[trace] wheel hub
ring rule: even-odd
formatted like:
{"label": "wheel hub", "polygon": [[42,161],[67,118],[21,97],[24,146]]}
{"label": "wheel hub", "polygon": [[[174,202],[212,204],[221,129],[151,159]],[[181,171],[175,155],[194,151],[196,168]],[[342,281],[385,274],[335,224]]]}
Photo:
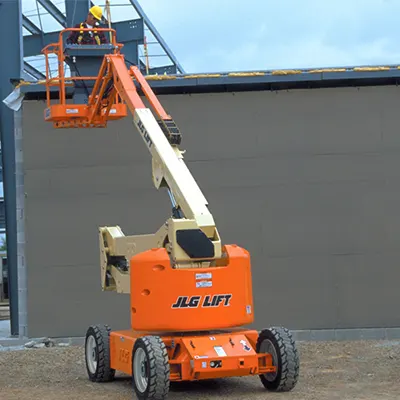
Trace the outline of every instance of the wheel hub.
{"label": "wheel hub", "polygon": [[97,347],[95,338],[93,336],[89,336],[87,340],[86,347],[86,359],[88,368],[91,373],[94,374],[96,373],[97,365]]}
{"label": "wheel hub", "polygon": [[[267,353],[271,354],[273,360],[272,361],[273,366],[278,367],[278,356],[275,347],[271,341],[267,339],[265,339],[261,344],[260,348],[260,352],[265,353]],[[277,376],[277,371],[275,372],[271,372],[264,374],[265,378],[269,381],[274,381]]]}
{"label": "wheel hub", "polygon": [[144,360],[141,364],[141,376],[144,377],[146,376],[146,364]]}
{"label": "wheel hub", "polygon": [[135,353],[134,358],[133,372],[136,385],[139,391],[143,393],[146,391],[148,385],[147,360],[147,356],[145,352],[142,348],[138,348]]}

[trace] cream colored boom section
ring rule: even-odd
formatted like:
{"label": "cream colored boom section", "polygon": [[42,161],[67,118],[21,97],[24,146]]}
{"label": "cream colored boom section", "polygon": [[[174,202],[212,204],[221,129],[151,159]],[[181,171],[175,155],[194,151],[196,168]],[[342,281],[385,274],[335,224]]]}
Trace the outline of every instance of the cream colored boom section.
{"label": "cream colored boom section", "polygon": [[[126,236],[119,226],[111,227],[100,227],[99,232],[101,272],[101,282],[103,290],[111,290],[121,293],[130,293],[129,262],[134,255],[152,248],[165,247],[169,253],[174,268],[187,268],[206,267],[213,264],[214,260],[221,258],[221,241],[213,217],[207,207],[207,201],[184,162],[182,153],[177,146],[170,144],[150,109],[136,109],[133,116],[135,125],[139,131],[152,156],[153,181],[156,188],[167,187],[172,193],[176,203],[184,214],[184,218],[169,218],[163,226],[154,234]],[[177,231],[199,230],[200,229],[209,240],[213,248],[213,257],[205,259],[197,259],[192,257],[178,244]]]}
{"label": "cream colored boom section", "polygon": [[141,133],[142,137],[153,157],[153,181],[157,189],[162,186],[165,186],[165,182],[173,194],[177,203],[183,211],[185,218],[196,220],[199,227],[206,231],[209,226],[212,230],[215,226],[213,217],[207,207],[207,201],[183,160],[183,156],[180,150],[176,147],[171,145],[162,131],[150,109],[136,109],[134,116],[134,122]]}

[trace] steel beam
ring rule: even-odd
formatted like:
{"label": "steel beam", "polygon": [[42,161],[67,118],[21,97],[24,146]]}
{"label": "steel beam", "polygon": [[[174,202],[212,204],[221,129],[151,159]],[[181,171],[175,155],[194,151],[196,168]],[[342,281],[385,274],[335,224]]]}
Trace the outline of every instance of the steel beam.
{"label": "steel beam", "polygon": [[1,101],[14,89],[9,79],[20,79],[22,74],[22,22],[21,0],[10,1],[6,0],[0,0],[0,37],[8,39],[0,41],[0,53],[7,56],[0,57],[0,123],[4,189],[6,216],[7,251],[8,261],[8,274],[10,299],[11,335],[20,335],[20,330],[18,268],[17,223],[16,154],[15,139],[16,131],[21,128],[16,125],[21,121],[16,119],[16,114]]}
{"label": "steel beam", "polygon": [[[112,25],[112,28],[116,30],[118,42],[125,44],[136,40],[139,44],[143,44],[144,38],[144,24],[142,19],[138,19],[136,20],[118,22]],[[59,35],[59,31],[55,32],[51,32],[43,34],[25,36],[23,39],[24,53],[25,58],[41,54],[42,48],[50,43],[58,42]]]}
{"label": "steel beam", "polygon": [[156,38],[164,50],[168,55],[177,67],[177,68],[183,75],[185,72],[170,48],[147,16],[137,0],[130,0],[131,3],[140,16],[142,17],[145,23]]}
{"label": "steel beam", "polygon": [[4,232],[5,228],[5,208],[4,199],[2,196],[0,199],[0,231],[1,233]]}
{"label": "steel beam", "polygon": [[23,37],[23,45],[24,57],[30,57],[40,55],[42,51],[43,47],[51,43],[58,42],[59,32],[49,32],[49,33],[29,35]]}
{"label": "steel beam", "polygon": [[[38,0],[38,1],[50,14],[52,16],[64,27],[66,27],[66,19],[62,12],[50,1],[52,0]],[[76,1],[76,3],[80,3],[80,1]]]}
{"label": "steel beam", "polygon": [[123,53],[125,57],[126,64],[129,68],[132,65],[139,65],[140,60],[139,59],[139,53],[138,46],[139,46],[138,42],[132,41],[130,43],[126,43],[122,49],[121,53]]}
{"label": "steel beam", "polygon": [[24,15],[22,16],[23,20],[23,27],[33,34],[40,34],[41,32],[41,30],[32,22],[26,17]]}
{"label": "steel beam", "polygon": [[24,61],[24,70],[30,75],[34,78],[38,80],[41,80],[45,79],[45,75],[44,75],[39,71],[28,63]]}
{"label": "steel beam", "polygon": [[25,71],[22,72],[22,77],[21,77],[24,81],[28,82],[32,82],[36,80],[31,77],[33,76],[31,76]]}
{"label": "steel beam", "polygon": [[73,0],[65,0],[66,22],[68,27],[72,27],[79,23],[83,22],[86,18],[88,14],[89,8],[90,0],[83,0],[79,1]]}

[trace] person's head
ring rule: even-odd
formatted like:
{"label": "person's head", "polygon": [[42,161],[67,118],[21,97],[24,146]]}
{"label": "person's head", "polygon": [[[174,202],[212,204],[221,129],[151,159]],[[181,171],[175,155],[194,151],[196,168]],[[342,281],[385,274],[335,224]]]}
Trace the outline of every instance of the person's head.
{"label": "person's head", "polygon": [[101,21],[102,17],[102,11],[101,7],[97,6],[94,6],[90,8],[88,15],[86,19],[86,22],[90,25],[94,26],[96,23]]}

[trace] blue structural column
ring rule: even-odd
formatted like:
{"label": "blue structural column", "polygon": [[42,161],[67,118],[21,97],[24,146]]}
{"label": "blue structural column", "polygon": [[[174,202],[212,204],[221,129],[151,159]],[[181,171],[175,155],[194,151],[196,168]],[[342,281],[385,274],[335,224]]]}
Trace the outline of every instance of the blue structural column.
{"label": "blue structural column", "polygon": [[82,0],[78,1],[74,0],[65,0],[66,22],[67,28],[72,27],[77,24],[83,22],[86,18],[88,14],[90,4],[90,0]]}
{"label": "blue structural column", "polygon": [[22,74],[22,23],[21,0],[0,0],[0,35],[1,39],[0,44],[0,125],[2,151],[4,196],[5,198],[8,271],[9,293],[10,297],[11,335],[19,335],[18,280],[17,235],[17,213],[15,139],[16,128],[19,129],[20,120],[13,111],[4,105],[3,100],[13,89],[11,79],[20,79]]}

